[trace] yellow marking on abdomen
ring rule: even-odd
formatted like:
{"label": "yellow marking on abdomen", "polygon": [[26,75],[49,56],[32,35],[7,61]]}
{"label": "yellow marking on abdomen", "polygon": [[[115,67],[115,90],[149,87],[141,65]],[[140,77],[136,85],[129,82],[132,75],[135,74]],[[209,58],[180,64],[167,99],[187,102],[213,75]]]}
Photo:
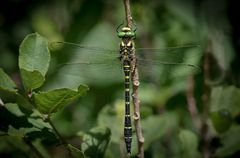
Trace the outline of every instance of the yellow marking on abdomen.
{"label": "yellow marking on abdomen", "polygon": [[129,79],[129,76],[125,76],[126,79]]}

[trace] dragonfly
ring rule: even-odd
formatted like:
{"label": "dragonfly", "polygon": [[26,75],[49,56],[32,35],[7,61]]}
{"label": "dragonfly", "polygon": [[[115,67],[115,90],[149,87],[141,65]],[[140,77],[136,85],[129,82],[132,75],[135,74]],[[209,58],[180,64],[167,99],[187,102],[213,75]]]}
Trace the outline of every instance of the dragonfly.
{"label": "dragonfly", "polygon": [[[171,47],[162,49],[148,48],[135,48],[136,29],[133,30],[129,27],[122,27],[120,31],[117,28],[117,35],[120,39],[119,49],[117,50],[107,49],[99,47],[85,46],[74,43],[68,42],[55,42],[55,44],[60,44],[74,46],[78,47],[80,51],[80,58],[74,58],[73,62],[62,64],[62,65],[67,71],[71,71],[75,73],[82,72],[80,77],[84,77],[84,72],[87,72],[86,78],[90,78],[93,76],[95,76],[88,72],[92,69],[100,69],[93,72],[99,74],[99,76],[104,76],[106,81],[111,76],[116,79],[120,75],[124,76],[125,111],[124,120],[124,129],[123,131],[127,154],[131,154],[132,132],[132,128],[130,108],[130,91],[131,73],[134,67],[138,67],[140,74],[140,79],[142,73],[149,74],[152,70],[153,73],[161,71],[161,67],[166,69],[167,73],[170,73],[171,67],[182,67],[186,70],[188,70],[192,73],[200,72],[198,66],[187,61],[185,61],[186,53],[188,51],[192,53],[191,49],[195,49],[199,46],[195,44],[184,45],[179,47]],[[105,74],[103,71],[104,69],[108,70]],[[98,78],[93,80],[97,82]]]}

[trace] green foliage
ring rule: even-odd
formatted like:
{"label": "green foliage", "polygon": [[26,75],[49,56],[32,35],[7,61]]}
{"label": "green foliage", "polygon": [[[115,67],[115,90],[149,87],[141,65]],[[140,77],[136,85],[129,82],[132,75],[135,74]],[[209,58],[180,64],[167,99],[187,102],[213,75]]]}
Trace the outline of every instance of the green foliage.
{"label": "green foliage", "polygon": [[184,130],[186,129],[179,131],[179,136],[178,134],[181,143],[182,151],[182,157],[187,158],[193,158],[191,157],[199,158],[201,157],[199,152],[198,151],[198,140],[197,135],[192,132],[188,130]]}
{"label": "green foliage", "polygon": [[[51,0],[47,1],[21,2],[21,12],[18,12],[17,18],[12,18],[12,9],[3,9],[4,5],[0,6],[0,105],[0,157],[35,157],[58,158],[75,157],[82,158],[89,157],[108,158],[125,157],[125,148],[123,133],[124,113],[123,88],[124,77],[120,66],[113,70],[115,62],[92,65],[85,65],[81,64],[74,68],[70,63],[74,63],[90,59],[94,62],[103,61],[109,57],[107,52],[96,51],[95,53],[74,46],[58,45],[51,50],[48,46],[57,41],[64,41],[105,48],[118,50],[119,39],[116,32],[117,26],[125,19],[125,15],[122,1],[106,1],[102,0],[84,1]],[[193,43],[195,47],[188,49],[182,49],[178,56],[179,49],[174,57],[170,51],[163,55],[156,53],[147,53],[141,57],[149,60],[161,57],[167,60],[177,60],[199,66],[199,70],[194,67],[189,71],[183,66],[168,67],[155,64],[139,67],[141,83],[139,89],[141,107],[141,124],[143,132],[145,157],[154,158],[196,158],[205,156],[226,158],[238,157],[240,149],[239,127],[240,109],[240,79],[238,45],[237,40],[239,27],[232,26],[237,19],[229,16],[233,9],[229,8],[233,2],[222,1],[215,7],[215,3],[200,1],[173,0],[163,1],[151,0],[147,1],[130,1],[133,15],[133,21],[137,27],[135,43],[136,47],[151,48],[162,48]],[[135,157],[138,152],[137,135],[132,118],[133,129],[132,152],[131,157]],[[19,6],[19,1],[5,1],[9,8],[15,8],[14,5]],[[40,32],[27,35],[31,32]],[[190,76],[187,80],[186,76]]]}
{"label": "green foliage", "polygon": [[69,148],[72,154],[75,158],[85,158],[84,154],[77,148],[73,146],[70,144],[68,144],[68,148]]}
{"label": "green foliage", "polygon": [[98,158],[104,157],[104,154],[110,140],[111,132],[108,128],[99,126],[100,127],[96,127],[90,130],[89,132],[83,133],[82,132],[78,133],[78,136],[80,136],[83,142],[81,145],[81,148],[86,156],[89,157],[100,157]]}
{"label": "green foliage", "polygon": [[4,90],[12,92],[16,92],[16,85],[11,79],[3,70],[4,69],[0,68],[0,87],[3,91]]}
{"label": "green foliage", "polygon": [[221,147],[217,149],[216,154],[217,157],[226,157],[231,155],[236,152],[240,150],[240,139],[239,137],[240,127],[239,125],[235,125],[230,129],[226,132],[226,133],[221,136],[221,142],[222,146]]}
{"label": "green foliage", "polygon": [[[42,150],[41,145],[34,146],[32,143],[40,139],[43,142],[49,142],[56,144],[62,141],[57,139],[56,135],[54,133],[58,134],[58,131],[50,121],[50,117],[52,113],[56,112],[74,100],[84,95],[88,91],[88,87],[80,84],[76,91],[68,88],[55,89],[44,92],[37,91],[35,90],[44,84],[45,78],[50,62],[50,53],[48,47],[48,41],[43,37],[36,33],[27,36],[23,41],[20,47],[19,61],[19,65],[22,81],[26,90],[24,94],[31,93],[27,95],[18,93],[17,86],[4,71],[0,68],[0,88],[2,103],[3,105],[0,109],[0,117],[3,122],[0,127],[2,134],[10,137],[14,137],[19,139],[26,143],[33,151],[37,151],[35,154],[42,156],[40,151]],[[66,146],[66,147],[74,157],[84,157],[81,151],[70,144]],[[45,117],[43,114],[47,114],[47,120]]]}
{"label": "green foliage", "polygon": [[39,111],[44,114],[50,114],[56,112],[61,109],[70,102],[74,100],[80,96],[84,95],[88,89],[88,87],[86,86],[80,85],[77,91],[72,90],[67,88],[57,89],[52,90],[47,92],[42,92],[34,93],[33,97],[36,106]]}
{"label": "green foliage", "polygon": [[41,87],[44,82],[44,76],[45,76],[49,66],[50,59],[50,55],[48,47],[48,43],[47,39],[43,38],[43,37],[36,33],[37,34],[31,34],[26,37],[21,44],[19,50],[19,66],[22,78],[23,83],[27,91],[29,91]]}

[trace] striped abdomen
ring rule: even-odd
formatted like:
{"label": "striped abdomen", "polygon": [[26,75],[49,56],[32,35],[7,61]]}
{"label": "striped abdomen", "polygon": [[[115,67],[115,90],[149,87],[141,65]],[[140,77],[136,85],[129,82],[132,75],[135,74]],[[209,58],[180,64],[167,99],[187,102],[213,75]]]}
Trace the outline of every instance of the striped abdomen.
{"label": "striped abdomen", "polygon": [[123,68],[125,76],[125,113],[124,130],[124,136],[126,145],[127,153],[131,153],[131,149],[132,135],[131,119],[130,110],[130,61],[126,60],[123,63]]}

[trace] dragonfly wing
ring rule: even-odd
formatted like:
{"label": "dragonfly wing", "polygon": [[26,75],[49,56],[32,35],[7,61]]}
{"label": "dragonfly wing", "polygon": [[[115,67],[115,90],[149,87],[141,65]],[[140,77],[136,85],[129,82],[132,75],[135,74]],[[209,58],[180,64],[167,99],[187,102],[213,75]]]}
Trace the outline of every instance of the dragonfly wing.
{"label": "dragonfly wing", "polygon": [[191,74],[194,74],[200,71],[200,69],[198,65],[198,63],[201,57],[201,55],[199,47],[193,46],[180,46],[182,47],[178,47],[163,49],[141,49],[141,51],[140,52],[136,50],[137,62],[137,64],[140,74],[144,80],[153,80],[156,82],[160,80],[165,82],[164,80],[168,81],[170,79],[174,79],[187,76]]}
{"label": "dragonfly wing", "polygon": [[73,82],[91,84],[106,84],[110,82],[117,82],[122,81],[121,74],[122,76],[121,63],[119,57],[119,50],[112,50],[99,47],[85,46],[73,43],[67,42],[55,42],[51,45],[59,45],[64,46],[62,50],[66,53],[71,53],[71,57],[69,61],[65,63],[62,63],[58,66],[60,78],[63,80],[68,80],[65,82]]}
{"label": "dragonfly wing", "polygon": [[197,56],[201,56],[201,48],[199,45],[195,45],[189,44],[191,45],[184,45],[176,47],[158,48],[140,48],[136,49],[136,54],[139,59],[141,58],[146,59],[150,59],[150,60],[154,59],[154,60],[159,62],[160,60],[162,63],[166,62],[166,64],[169,63],[180,63],[184,62],[184,59],[189,57],[193,57],[193,58]]}
{"label": "dragonfly wing", "polygon": [[79,51],[83,50],[85,51],[94,52],[100,54],[115,54],[119,52],[118,50],[108,49],[96,46],[91,46],[78,44],[76,43],[60,41],[54,41],[56,42],[51,42],[50,44],[50,48],[55,49],[65,48],[63,49],[68,50],[72,50],[73,47],[75,51],[76,50],[80,50]]}
{"label": "dragonfly wing", "polygon": [[61,63],[60,70],[60,74],[63,74],[62,78],[66,77],[68,79],[68,83],[70,81],[81,83],[90,84],[107,84],[111,83],[122,82],[123,80],[123,74],[121,66],[121,62],[117,59],[114,60],[110,60],[92,61],[81,61],[62,64]]}

